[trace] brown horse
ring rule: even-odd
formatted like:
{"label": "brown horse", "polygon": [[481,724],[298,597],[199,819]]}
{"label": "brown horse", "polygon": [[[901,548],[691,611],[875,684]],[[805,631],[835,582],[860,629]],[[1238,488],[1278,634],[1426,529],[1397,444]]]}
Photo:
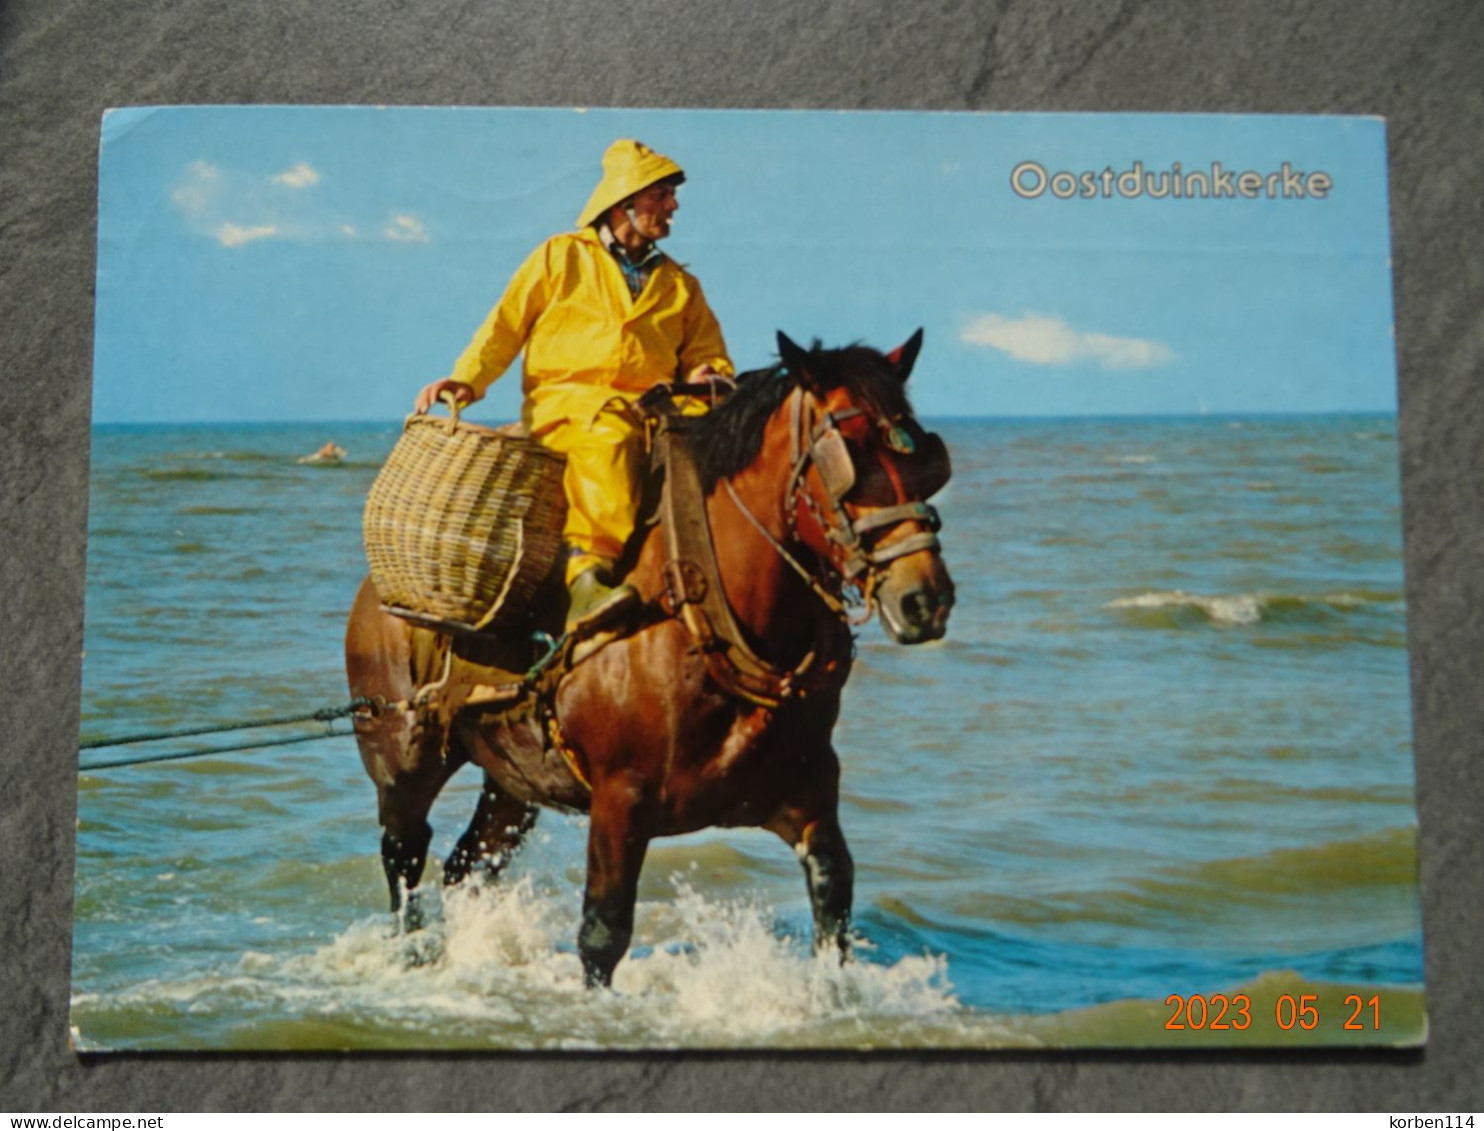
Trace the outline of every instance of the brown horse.
{"label": "brown horse", "polygon": [[[640,527],[628,579],[640,592],[647,613],[634,631],[597,647],[540,692],[504,703],[481,702],[475,688],[522,669],[493,642],[451,638],[384,613],[369,580],[360,587],[347,632],[347,667],[352,694],[390,704],[355,721],[362,760],[378,791],[383,860],[394,910],[418,925],[414,896],[432,835],[425,818],[444,783],[466,761],[483,770],[484,787],[471,823],[444,865],[444,884],[457,883],[478,866],[493,876],[517,848],[542,804],[590,813],[586,885],[578,944],[587,983],[607,985],[631,938],[638,879],[650,839],[717,826],[763,827],[782,837],[802,860],[814,917],[815,945],[847,952],[854,869],[837,817],[839,764],[831,739],[852,657],[852,626],[876,608],[890,637],[908,645],[942,637],[954,595],[936,535],[937,514],[925,501],[949,479],[947,449],[915,422],[903,388],[921,344],[922,331],[889,355],[864,347],[806,351],[779,333],[780,366],[743,376],[731,397],[691,426],[690,442],[715,544],[715,565],[736,638],[704,632],[707,619],[679,607],[696,602],[661,530]],[[434,684],[443,690],[436,702],[418,694]]]}

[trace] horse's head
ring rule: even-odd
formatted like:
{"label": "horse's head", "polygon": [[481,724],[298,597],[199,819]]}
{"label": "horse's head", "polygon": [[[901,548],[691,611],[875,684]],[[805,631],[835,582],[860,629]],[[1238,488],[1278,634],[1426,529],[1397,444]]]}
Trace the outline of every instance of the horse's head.
{"label": "horse's head", "polygon": [[925,431],[913,416],[904,388],[923,340],[920,328],[906,343],[887,354],[859,346],[838,350],[804,350],[779,331],[779,356],[799,387],[789,406],[794,454],[788,508],[795,535],[862,596],[867,617],[874,606],[890,636],[901,644],[922,643],[944,636],[955,590],[941,554],[938,513],[927,501],[948,482],[952,469],[942,438]]}

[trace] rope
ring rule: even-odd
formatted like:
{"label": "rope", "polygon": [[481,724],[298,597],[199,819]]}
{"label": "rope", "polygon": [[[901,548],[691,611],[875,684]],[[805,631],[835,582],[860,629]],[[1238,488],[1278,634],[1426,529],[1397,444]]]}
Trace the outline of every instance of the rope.
{"label": "rope", "polygon": [[326,726],[324,732],[251,742],[198,748],[180,752],[96,761],[78,765],[80,774],[104,769],[209,756],[239,751],[266,748],[354,735],[354,731],[336,730],[330,725],[336,720],[366,710],[377,712],[387,706],[382,700],[360,697],[341,707],[323,708],[309,713],[129,735],[80,743],[79,751],[196,736],[308,722],[324,722]]}
{"label": "rope", "polygon": [[306,714],[273,718],[138,734],[109,739],[101,739],[80,743],[79,750],[85,750],[248,729],[269,727],[301,722],[318,721],[328,723],[366,709],[376,710],[380,705],[372,699],[358,698],[345,706],[336,708],[325,708]]}
{"label": "rope", "polygon": [[168,754],[93,762],[79,767],[80,774],[103,769],[200,757],[238,751],[294,744],[328,738],[353,736],[354,731],[338,731],[328,728],[325,732],[259,742],[204,748]]}

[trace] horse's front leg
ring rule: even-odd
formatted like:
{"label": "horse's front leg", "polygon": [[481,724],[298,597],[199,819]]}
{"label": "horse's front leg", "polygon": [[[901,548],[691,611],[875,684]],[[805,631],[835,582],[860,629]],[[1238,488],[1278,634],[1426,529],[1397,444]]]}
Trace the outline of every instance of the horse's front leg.
{"label": "horse's front leg", "polygon": [[650,836],[642,818],[643,791],[641,782],[620,777],[595,785],[591,803],[586,887],[578,943],[586,985],[591,987],[610,985],[614,969],[627,950],[632,934],[638,881]]}
{"label": "horse's front leg", "polygon": [[804,870],[814,920],[814,946],[816,953],[834,947],[843,963],[850,958],[849,930],[853,897],[853,862],[832,804],[826,812],[790,809],[766,825],[795,849]]}

